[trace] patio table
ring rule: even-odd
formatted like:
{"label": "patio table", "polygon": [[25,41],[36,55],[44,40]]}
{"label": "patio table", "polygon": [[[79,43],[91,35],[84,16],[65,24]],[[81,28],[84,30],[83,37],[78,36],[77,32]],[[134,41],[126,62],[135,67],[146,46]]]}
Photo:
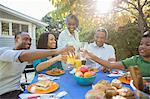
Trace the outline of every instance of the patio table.
{"label": "patio table", "polygon": [[[66,71],[66,73],[60,76],[59,75],[60,79],[56,80],[54,80],[55,82],[59,84],[60,88],[54,92],[52,93],[56,93],[62,91],[66,91],[68,94],[61,98],[64,99],[85,99],[85,94],[92,88],[92,84],[91,86],[82,86],[77,83],[74,78],[74,75],[70,74],[69,71]],[[111,78],[107,76],[109,74],[105,73],[104,73],[100,71],[100,73],[99,71],[96,75],[96,78],[93,84],[96,84],[98,81],[103,80],[107,80],[111,82],[113,78]],[[32,82],[30,83],[32,84],[38,81],[38,77],[36,74]],[[127,84],[123,84],[123,86],[127,87],[131,89],[133,88],[129,87],[131,86]],[[24,92],[25,93],[29,93],[26,89]],[[43,71],[42,74],[45,74],[45,71]]]}

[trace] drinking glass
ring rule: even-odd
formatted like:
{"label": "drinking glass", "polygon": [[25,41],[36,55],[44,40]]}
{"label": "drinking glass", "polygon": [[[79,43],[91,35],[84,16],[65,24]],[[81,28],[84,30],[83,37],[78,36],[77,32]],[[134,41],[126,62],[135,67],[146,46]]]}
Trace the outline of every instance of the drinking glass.
{"label": "drinking glass", "polygon": [[73,69],[75,62],[75,56],[73,54],[69,53],[68,57],[67,55],[67,60],[66,65],[67,63],[67,70],[69,70]]}
{"label": "drinking glass", "polygon": [[[79,50],[84,50],[87,49],[88,45],[88,43],[86,42],[82,42],[80,48],[81,49]],[[83,55],[82,57],[81,51],[80,52],[80,58],[83,63],[84,61],[85,63],[86,59]]]}
{"label": "drinking glass", "polygon": [[75,68],[80,68],[82,64],[82,61],[79,59],[75,59]]}

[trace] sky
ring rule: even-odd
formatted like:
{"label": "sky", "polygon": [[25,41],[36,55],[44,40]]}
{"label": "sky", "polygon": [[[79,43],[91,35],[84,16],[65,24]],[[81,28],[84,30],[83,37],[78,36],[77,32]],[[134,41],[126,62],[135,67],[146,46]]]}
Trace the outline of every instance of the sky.
{"label": "sky", "polygon": [[1,4],[7,7],[22,13],[37,19],[40,20],[50,11],[54,10],[54,8],[49,0],[0,0],[0,4]]}

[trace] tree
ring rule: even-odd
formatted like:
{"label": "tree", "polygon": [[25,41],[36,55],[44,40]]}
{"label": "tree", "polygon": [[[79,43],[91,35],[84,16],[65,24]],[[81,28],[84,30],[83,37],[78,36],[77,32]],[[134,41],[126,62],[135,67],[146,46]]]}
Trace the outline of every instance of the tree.
{"label": "tree", "polygon": [[142,35],[138,29],[138,25],[135,23],[128,22],[127,24],[121,27],[120,26],[118,30],[110,29],[109,30],[109,38],[108,43],[113,45],[115,47],[116,51],[116,55],[118,60],[123,59],[127,57],[128,57],[138,54],[138,49],[137,51],[139,44],[140,40],[142,36]]}
{"label": "tree", "polygon": [[124,10],[128,12],[134,17],[136,22],[137,22],[139,29],[141,32],[142,33],[147,30],[150,29],[150,18],[149,20],[150,16],[150,0],[118,0],[116,4],[118,4],[117,7],[118,8],[122,10]]}
{"label": "tree", "polygon": [[95,4],[96,6],[98,0],[51,0],[53,4],[57,9],[54,11],[47,14],[56,20],[60,20],[64,21],[65,17],[69,14],[75,14],[79,19],[80,25],[79,23],[80,37],[80,41],[84,41],[92,42],[93,40],[93,35],[98,27],[105,27],[109,32],[109,36],[108,43],[113,45],[115,48],[117,52],[117,56],[119,60],[123,58],[137,54],[137,47],[139,43],[141,35],[142,35],[143,31],[147,30],[150,26],[150,0],[114,0],[113,5],[113,9],[111,13],[107,13],[102,15],[99,15],[99,11],[95,10]]}
{"label": "tree", "polygon": [[45,28],[47,28],[47,32],[54,33],[57,39],[59,34],[62,30],[62,28],[64,24],[64,22],[60,20],[56,20],[47,14],[47,15],[42,18],[42,21],[48,24],[50,24]]}

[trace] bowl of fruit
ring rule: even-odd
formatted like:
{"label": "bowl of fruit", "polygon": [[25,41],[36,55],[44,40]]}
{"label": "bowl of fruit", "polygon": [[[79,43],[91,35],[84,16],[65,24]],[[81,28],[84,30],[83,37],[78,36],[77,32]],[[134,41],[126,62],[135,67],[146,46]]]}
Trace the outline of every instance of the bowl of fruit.
{"label": "bowl of fruit", "polygon": [[91,85],[94,81],[96,77],[96,73],[89,70],[87,66],[83,66],[81,67],[77,70],[76,71],[74,77],[78,84],[86,86]]}

